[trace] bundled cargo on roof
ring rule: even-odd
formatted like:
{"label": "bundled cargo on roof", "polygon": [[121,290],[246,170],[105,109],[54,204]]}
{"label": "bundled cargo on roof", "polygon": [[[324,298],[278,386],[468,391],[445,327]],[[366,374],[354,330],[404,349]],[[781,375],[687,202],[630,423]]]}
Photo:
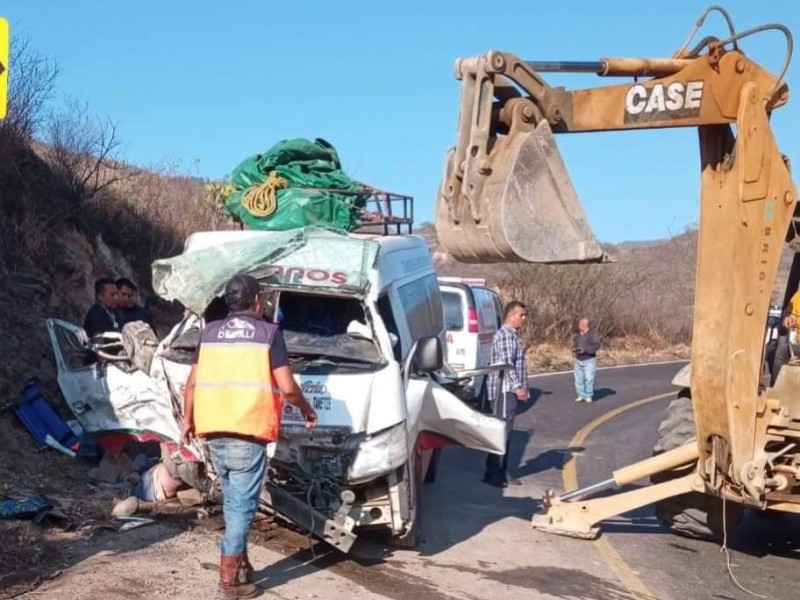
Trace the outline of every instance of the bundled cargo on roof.
{"label": "bundled cargo on roof", "polygon": [[232,173],[233,194],[225,201],[225,209],[232,216],[240,220],[247,228],[257,230],[283,231],[310,226],[323,226],[350,232],[360,227],[367,202],[372,193],[371,189],[351,179],[342,169],[338,154],[332,145],[320,138],[312,142],[304,139],[279,141],[266,152],[246,159]]}

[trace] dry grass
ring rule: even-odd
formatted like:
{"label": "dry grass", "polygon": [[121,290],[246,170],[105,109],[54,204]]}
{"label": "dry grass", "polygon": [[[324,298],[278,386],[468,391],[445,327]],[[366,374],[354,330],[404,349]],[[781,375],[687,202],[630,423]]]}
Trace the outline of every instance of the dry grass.
{"label": "dry grass", "polygon": [[[649,341],[635,338],[614,339],[610,346],[601,350],[598,355],[598,366],[608,366],[629,365],[672,360],[688,359],[690,355],[690,346],[682,343],[674,344],[653,343]],[[544,343],[530,348],[527,353],[529,369],[531,373],[570,370],[573,366],[574,360],[570,349],[562,344]]]}
{"label": "dry grass", "polygon": [[690,342],[697,238],[697,231],[691,229],[664,241],[603,246],[614,262],[598,265],[462,265],[452,260],[441,247],[432,226],[423,226],[420,233],[428,240],[441,275],[484,277],[490,285],[498,289],[504,301],[520,300],[528,306],[529,320],[523,335],[526,346],[536,349],[531,355],[533,363],[547,369],[571,364],[570,346],[578,318],[587,317],[604,338],[606,351],[603,361],[613,364],[642,361],[654,356],[675,356]]}
{"label": "dry grass", "polygon": [[[60,400],[55,378],[56,370],[44,321],[52,316],[80,323],[93,298],[93,281],[100,277],[127,277],[137,281],[145,294],[149,291],[149,268],[152,260],[179,252],[188,233],[219,226],[217,207],[204,202],[202,180],[180,174],[173,165],[161,165],[148,171],[123,163],[114,153],[119,146],[113,122],[96,121],[86,112],[48,111],[46,100],[52,91],[57,68],[42,57],[18,46],[13,73],[10,115],[0,126],[0,305],[0,485],[0,495],[22,498],[37,494],[45,495],[67,516],[71,531],[32,522],[0,521],[0,598],[13,597],[29,590],[64,566],[60,549],[106,521],[119,491],[110,487],[90,487],[87,478],[88,465],[49,450],[41,451],[11,411],[1,411],[19,392],[25,379],[36,377],[50,403],[66,417],[69,413]],[[51,142],[49,146],[34,141],[35,132]]]}
{"label": "dry grass", "polygon": [[0,598],[11,598],[34,589],[41,581],[40,573],[47,569],[46,561],[51,558],[45,551],[46,546],[42,543],[40,534],[30,522],[12,522],[0,523],[0,532],[3,542],[0,546]]}

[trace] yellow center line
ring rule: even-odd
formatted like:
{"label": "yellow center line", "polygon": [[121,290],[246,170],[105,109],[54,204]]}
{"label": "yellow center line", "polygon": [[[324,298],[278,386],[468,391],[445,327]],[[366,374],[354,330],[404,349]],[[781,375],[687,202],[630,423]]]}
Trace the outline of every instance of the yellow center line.
{"label": "yellow center line", "polygon": [[[631,568],[607,539],[602,535],[594,544],[599,554],[626,587],[638,600],[652,600],[656,597],[639,578],[635,571]],[[578,431],[569,443],[570,448],[580,447],[592,432],[604,423],[629,410],[657,401],[670,398],[675,396],[675,392],[668,392],[635,401],[616,408],[594,419]],[[569,491],[579,488],[576,465],[576,456],[574,453],[565,465],[563,471],[563,483],[565,491]]]}

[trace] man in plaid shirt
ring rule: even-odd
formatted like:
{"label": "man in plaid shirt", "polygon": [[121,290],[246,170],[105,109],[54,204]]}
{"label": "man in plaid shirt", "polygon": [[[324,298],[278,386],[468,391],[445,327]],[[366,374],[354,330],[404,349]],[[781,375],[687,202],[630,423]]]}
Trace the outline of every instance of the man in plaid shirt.
{"label": "man in plaid shirt", "polygon": [[518,485],[519,481],[508,475],[508,457],[509,443],[518,403],[528,401],[529,397],[527,369],[523,347],[518,332],[523,328],[527,318],[527,310],[523,303],[513,300],[504,309],[505,323],[493,337],[490,364],[508,364],[514,368],[500,373],[494,372],[487,379],[487,389],[493,415],[505,420],[507,433],[506,452],[502,457],[491,453],[487,457],[485,474],[482,480],[487,484],[503,488],[510,483]]}

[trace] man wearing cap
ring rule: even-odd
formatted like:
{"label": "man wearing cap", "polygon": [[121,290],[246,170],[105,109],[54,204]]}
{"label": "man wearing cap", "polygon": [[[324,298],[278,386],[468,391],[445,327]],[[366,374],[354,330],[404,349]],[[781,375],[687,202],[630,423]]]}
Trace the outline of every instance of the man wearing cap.
{"label": "man wearing cap", "polygon": [[259,591],[252,582],[253,569],[249,562],[246,549],[250,526],[258,505],[267,463],[266,444],[278,440],[283,398],[300,409],[308,427],[316,426],[317,415],[294,380],[289,364],[285,341],[279,328],[262,317],[263,309],[258,282],[250,275],[236,275],[226,285],[224,296],[230,311],[226,318],[207,323],[202,333],[196,356],[185,390],[185,421],[182,437],[187,443],[194,435],[207,440],[212,463],[221,483],[225,529],[220,545],[221,551],[219,588],[225,598],[251,598]]}

